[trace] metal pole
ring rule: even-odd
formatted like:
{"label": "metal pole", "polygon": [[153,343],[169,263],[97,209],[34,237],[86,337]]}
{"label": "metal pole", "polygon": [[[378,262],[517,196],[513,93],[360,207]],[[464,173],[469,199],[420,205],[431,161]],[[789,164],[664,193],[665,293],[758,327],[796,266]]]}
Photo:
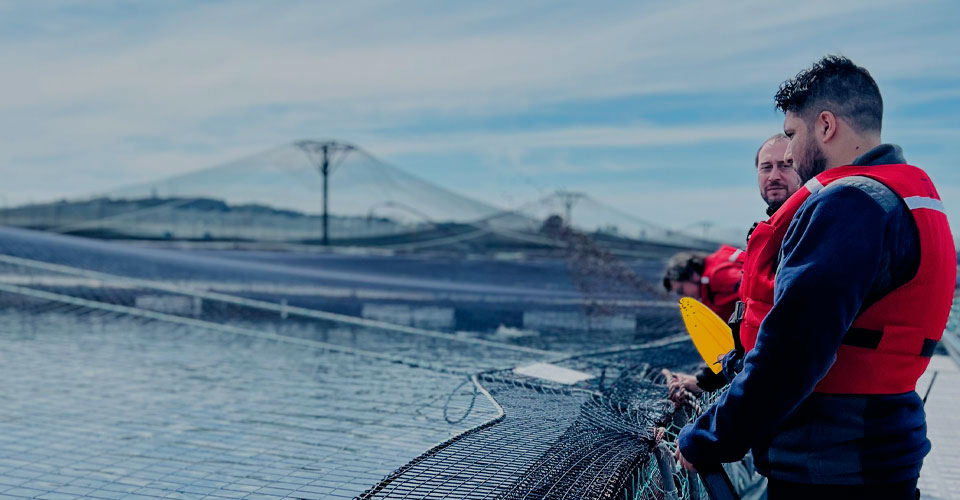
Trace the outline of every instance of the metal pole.
{"label": "metal pole", "polygon": [[322,223],[323,228],[322,239],[322,243],[325,247],[329,245],[328,225],[328,183],[329,159],[328,146],[324,145],[322,148],[323,155],[321,171],[323,178],[323,200]]}
{"label": "metal pole", "polygon": [[675,482],[673,473],[676,467],[676,464],[673,458],[673,454],[665,442],[660,441],[653,451],[654,457],[656,461],[660,475],[662,492],[664,500],[678,500],[679,497]]}
{"label": "metal pole", "polygon": [[[330,244],[329,233],[329,185],[329,175],[344,161],[347,154],[356,149],[351,145],[334,142],[320,143],[316,141],[305,140],[296,142],[296,146],[303,150],[311,164],[316,167],[323,178],[322,201],[322,244],[326,246]],[[339,157],[335,156],[340,153]]]}

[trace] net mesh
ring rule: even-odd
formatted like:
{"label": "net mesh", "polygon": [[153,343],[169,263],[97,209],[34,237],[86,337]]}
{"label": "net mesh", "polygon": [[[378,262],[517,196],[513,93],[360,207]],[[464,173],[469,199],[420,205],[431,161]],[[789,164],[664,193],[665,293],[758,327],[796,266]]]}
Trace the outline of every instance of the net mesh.
{"label": "net mesh", "polygon": [[[680,479],[662,482],[656,456],[663,443],[672,442],[679,414],[667,399],[659,368],[691,369],[698,361],[684,334],[676,309],[651,301],[641,307],[642,326],[628,332],[554,329],[535,336],[459,333],[386,323],[319,309],[310,294],[289,294],[291,287],[315,284],[315,277],[240,260],[112,245],[20,230],[0,229],[0,376],[7,382],[0,395],[6,402],[0,412],[0,483],[6,493],[32,496],[51,494],[119,498],[125,495],[161,498],[662,498],[674,483],[682,498],[690,488]],[[514,368],[537,362],[584,373],[592,377],[569,386],[519,374]]]}
{"label": "net mesh", "polygon": [[[442,247],[477,250],[493,246],[554,248],[557,243],[539,233],[542,224],[550,215],[563,214],[569,219],[569,208],[573,208],[578,229],[601,232],[634,248],[642,241],[661,253],[679,246],[709,247],[712,243],[632,217],[580,194],[574,207],[564,207],[565,193],[556,193],[510,211],[454,192],[381,160],[355,146],[326,140],[303,140],[212,167],[151,182],[121,187],[94,197],[0,209],[0,224],[102,238],[188,241],[207,246],[225,242],[245,242],[255,246],[322,242],[324,223],[329,241],[342,244],[414,249]],[[321,218],[324,196],[330,213],[326,223]]]}
{"label": "net mesh", "polygon": [[641,348],[573,357],[556,364],[594,373],[597,377],[572,387],[546,383],[507,372],[492,372],[477,377],[477,386],[485,388],[504,410],[501,418],[434,448],[384,480],[360,498],[466,498],[470,499],[609,498],[643,494],[656,478],[638,475],[652,459],[654,449],[661,441],[657,428],[674,425],[675,408],[667,399],[657,366],[690,367],[696,364],[695,354],[682,342],[666,341]]}

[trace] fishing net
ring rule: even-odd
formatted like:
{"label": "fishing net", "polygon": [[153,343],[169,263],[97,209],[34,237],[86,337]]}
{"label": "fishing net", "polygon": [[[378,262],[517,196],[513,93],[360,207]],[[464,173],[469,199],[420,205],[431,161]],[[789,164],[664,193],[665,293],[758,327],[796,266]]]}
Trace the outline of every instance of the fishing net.
{"label": "fishing net", "polygon": [[649,461],[658,440],[656,429],[672,420],[674,409],[656,375],[660,371],[641,359],[677,366],[688,366],[696,362],[689,350],[675,341],[619,352],[576,357],[556,364],[590,370],[597,377],[574,386],[563,386],[502,372],[492,372],[476,377],[477,386],[486,391],[502,408],[502,417],[430,450],[365,493],[359,498],[455,498],[478,499],[497,498],[520,499],[547,498],[614,498],[639,490],[633,474]]}
{"label": "fishing net", "polygon": [[[387,163],[353,145],[323,140],[302,140],[208,168],[145,183],[117,188],[94,197],[0,209],[0,224],[96,238],[173,241],[190,241],[203,246],[244,242],[260,248],[266,243],[289,245],[329,241],[342,245],[358,245],[407,250],[441,247],[472,251],[499,247],[554,249],[556,242],[538,233],[545,218],[563,212],[560,192],[510,211],[454,192]],[[680,247],[715,245],[697,238],[663,228],[612,209],[588,197],[580,197],[575,208],[577,228],[590,232],[603,231],[607,239],[619,241],[621,247],[662,254]],[[329,218],[322,219],[325,198]]]}
{"label": "fishing net", "polygon": [[[384,322],[336,312],[343,304],[302,267],[273,266],[268,260],[132,247],[13,229],[0,229],[0,376],[7,382],[0,394],[0,485],[5,495],[71,498],[413,498],[657,498],[674,483],[658,477],[657,450],[673,440],[656,429],[675,429],[678,412],[667,400],[659,369],[691,369],[698,363],[674,307],[636,297],[638,327],[628,330],[546,329],[536,335],[446,331]],[[517,369],[540,363],[584,377],[573,383],[558,382]]]}

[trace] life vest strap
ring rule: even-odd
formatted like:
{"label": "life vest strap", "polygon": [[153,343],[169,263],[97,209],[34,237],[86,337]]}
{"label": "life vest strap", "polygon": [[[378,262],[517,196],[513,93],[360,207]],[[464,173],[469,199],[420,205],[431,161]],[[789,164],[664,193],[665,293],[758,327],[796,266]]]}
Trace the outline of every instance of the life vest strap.
{"label": "life vest strap", "polygon": [[[874,330],[854,327],[848,330],[841,342],[842,345],[858,347],[875,350],[879,347],[884,332],[880,330]],[[929,338],[925,338],[921,350],[916,354],[922,357],[932,357],[935,351],[939,341]]]}
{"label": "life vest strap", "polygon": [[850,328],[844,336],[841,343],[847,345],[872,349],[877,349],[880,343],[883,333],[881,330],[872,330],[860,328]]}
{"label": "life vest strap", "polygon": [[922,349],[921,348],[920,356],[925,357],[932,357],[934,354],[936,349],[939,344],[938,340],[927,338],[925,338]]}
{"label": "life vest strap", "polygon": [[743,319],[746,308],[745,302],[741,300],[737,300],[734,311],[729,321],[730,324],[737,323],[741,323]]}

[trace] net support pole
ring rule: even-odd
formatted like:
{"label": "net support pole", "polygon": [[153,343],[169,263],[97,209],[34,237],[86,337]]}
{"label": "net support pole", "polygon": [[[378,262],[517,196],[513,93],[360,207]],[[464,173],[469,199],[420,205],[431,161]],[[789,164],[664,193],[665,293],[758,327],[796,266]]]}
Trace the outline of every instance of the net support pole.
{"label": "net support pole", "polygon": [[329,161],[329,145],[322,145],[322,161],[321,170],[323,181],[322,234],[322,243],[325,247],[329,245],[328,222],[328,179],[330,162]]}
{"label": "net support pole", "polygon": [[659,470],[661,481],[661,488],[663,492],[663,498],[666,500],[679,500],[678,493],[673,475],[676,465],[671,451],[665,442],[659,442],[653,451],[655,459]]}

